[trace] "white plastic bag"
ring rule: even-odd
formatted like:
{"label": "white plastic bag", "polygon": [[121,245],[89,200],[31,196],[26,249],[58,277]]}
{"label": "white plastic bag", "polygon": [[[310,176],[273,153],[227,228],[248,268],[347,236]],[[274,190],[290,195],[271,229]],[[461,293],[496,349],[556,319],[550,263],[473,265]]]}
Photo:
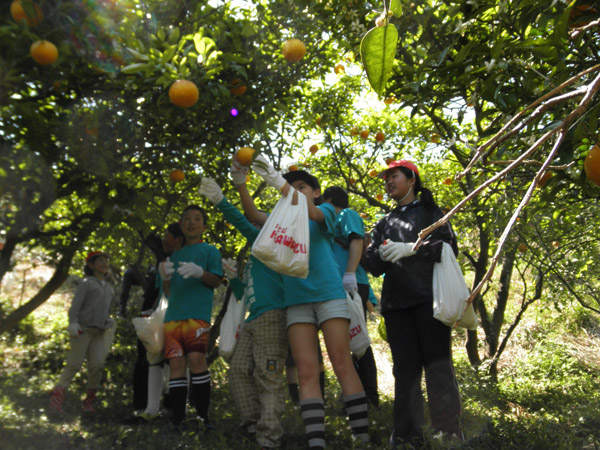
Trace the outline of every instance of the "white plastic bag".
{"label": "white plastic bag", "polygon": [[441,262],[434,264],[433,281],[433,304],[434,318],[451,327],[458,326],[473,330],[477,328],[477,318],[474,311],[472,303],[467,304],[466,301],[470,294],[460,267],[452,249],[449,244],[444,243],[441,258]]}
{"label": "white plastic bag", "polygon": [[246,313],[245,301],[238,301],[232,292],[225,313],[220,326],[219,355],[221,356],[228,362],[231,358],[243,326]]}
{"label": "white plastic bag", "polygon": [[362,357],[371,343],[370,338],[368,334],[361,297],[357,292],[352,293],[346,292],[350,314],[350,327],[349,331],[350,337],[350,348],[353,355],[358,359]]}
{"label": "white plastic bag", "polygon": [[281,274],[303,278],[308,277],[309,265],[309,252],[310,240],[307,201],[306,197],[291,188],[289,194],[279,200],[257,237],[252,247],[252,254],[268,267]]}
{"label": "white plastic bag", "polygon": [[157,308],[153,311],[151,315],[147,317],[138,317],[131,319],[138,337],[146,349],[147,355],[147,359],[150,364],[156,364],[164,358],[163,354],[164,350],[164,319],[168,303],[167,298],[163,295]]}

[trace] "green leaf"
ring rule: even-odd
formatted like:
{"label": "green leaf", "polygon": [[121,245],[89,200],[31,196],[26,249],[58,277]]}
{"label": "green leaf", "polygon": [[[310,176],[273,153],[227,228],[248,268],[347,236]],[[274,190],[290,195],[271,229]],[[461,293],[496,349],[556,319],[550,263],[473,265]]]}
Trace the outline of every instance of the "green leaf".
{"label": "green leaf", "polygon": [[391,0],[389,10],[396,16],[401,16],[402,14],[402,4],[401,0]]}
{"label": "green leaf", "polygon": [[392,67],[394,60],[398,38],[398,32],[396,28],[393,24],[389,24],[383,27],[377,27],[372,29],[363,37],[360,48],[361,56],[369,82],[371,86],[377,94],[382,95],[387,81],[392,73]]}
{"label": "green leaf", "polygon": [[128,74],[140,72],[148,68],[148,64],[146,63],[136,63],[123,67],[121,70],[122,73],[124,73]]}

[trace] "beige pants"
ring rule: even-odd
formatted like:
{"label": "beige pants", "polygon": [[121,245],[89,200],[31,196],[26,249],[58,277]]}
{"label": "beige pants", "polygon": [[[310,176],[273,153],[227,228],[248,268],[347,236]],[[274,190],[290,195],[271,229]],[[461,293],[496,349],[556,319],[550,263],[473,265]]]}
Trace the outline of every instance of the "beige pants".
{"label": "beige pants", "polygon": [[105,333],[110,333],[114,337],[114,329],[103,330],[91,327],[83,327],[83,332],[80,336],[70,338],[70,349],[67,355],[66,364],[61,375],[57,386],[65,388],[67,387],[75,375],[81,368],[85,359],[87,359],[88,382],[87,389],[99,389],[103,373],[104,363],[110,347],[105,340]]}

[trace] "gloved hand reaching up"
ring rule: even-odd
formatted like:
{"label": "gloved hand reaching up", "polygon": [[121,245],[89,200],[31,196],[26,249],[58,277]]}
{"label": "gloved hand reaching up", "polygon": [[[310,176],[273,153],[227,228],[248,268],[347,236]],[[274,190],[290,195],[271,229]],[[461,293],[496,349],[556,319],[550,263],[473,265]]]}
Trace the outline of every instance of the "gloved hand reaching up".
{"label": "gloved hand reaching up", "polygon": [[275,188],[280,191],[286,183],[286,181],[280,173],[275,170],[265,158],[261,155],[258,155],[252,165],[253,170],[264,179],[271,186]]}
{"label": "gloved hand reaching up", "polygon": [[241,164],[237,160],[237,155],[238,149],[235,153],[233,158],[232,165],[230,169],[230,175],[234,186],[240,186],[246,183],[246,178],[250,168]]}
{"label": "gloved hand reaching up", "polygon": [[402,258],[410,256],[415,254],[416,252],[411,250],[415,243],[409,243],[397,242],[386,240],[379,248],[379,254],[380,258],[384,261],[395,263]]}
{"label": "gloved hand reaching up", "polygon": [[211,203],[216,204],[220,203],[224,196],[220,187],[213,179],[206,177],[202,177],[200,186],[199,190],[199,194],[205,196]]}

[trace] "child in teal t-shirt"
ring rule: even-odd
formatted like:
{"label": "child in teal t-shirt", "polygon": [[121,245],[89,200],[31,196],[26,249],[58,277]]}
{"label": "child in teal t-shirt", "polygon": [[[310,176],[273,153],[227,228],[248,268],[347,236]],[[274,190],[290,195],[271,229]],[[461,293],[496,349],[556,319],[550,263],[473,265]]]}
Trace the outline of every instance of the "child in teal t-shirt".
{"label": "child in teal t-shirt", "polygon": [[[290,188],[307,197],[310,237],[309,260],[309,273],[306,279],[284,276],[284,288],[290,348],[298,369],[300,389],[300,403],[309,447],[325,447],[324,404],[319,384],[319,367],[317,350],[319,328],[322,332],[334,369],[342,388],[343,397],[354,438],[368,442],[368,412],[367,399],[351,358],[349,340],[349,312],[345,292],[332,249],[335,218],[335,211],[332,205],[321,205],[322,199],[318,180],[307,172],[302,170],[290,172],[283,177],[262,156],[258,156],[252,166],[255,172],[264,178],[267,183],[281,192],[284,196],[292,195]],[[262,225],[267,221],[267,215],[257,210],[251,195],[241,195],[244,208],[251,221]]]}
{"label": "child in teal t-shirt", "polygon": [[186,245],[172,255],[172,259],[159,264],[159,272],[163,281],[164,291],[168,298],[168,305],[165,317],[165,358],[169,360],[170,372],[169,391],[172,404],[172,422],[178,427],[185,417],[185,410],[188,387],[186,368],[189,364],[191,379],[191,400],[205,426],[209,426],[208,413],[210,397],[210,376],[206,359],[206,355],[212,308],[214,288],[219,287],[222,277],[221,255],[217,248],[202,241],[202,235],[206,226],[206,212],[198,206],[192,205],[184,209],[180,225],[186,240]]}
{"label": "child in teal t-shirt", "polygon": [[[229,377],[229,387],[241,420],[241,425],[248,434],[255,435],[256,442],[263,448],[281,448],[284,433],[281,421],[285,407],[283,371],[287,354],[286,316],[284,308],[284,296],[282,276],[251,255],[244,268],[243,289],[239,298],[246,303],[249,313],[240,334],[230,362]],[[246,217],[226,199],[217,183],[213,179],[203,178],[200,190],[223,214],[226,219],[252,244],[259,234],[259,228],[248,221]],[[245,174],[238,185],[238,189],[247,191],[245,185]],[[235,278],[229,282],[233,285],[240,278]]]}

